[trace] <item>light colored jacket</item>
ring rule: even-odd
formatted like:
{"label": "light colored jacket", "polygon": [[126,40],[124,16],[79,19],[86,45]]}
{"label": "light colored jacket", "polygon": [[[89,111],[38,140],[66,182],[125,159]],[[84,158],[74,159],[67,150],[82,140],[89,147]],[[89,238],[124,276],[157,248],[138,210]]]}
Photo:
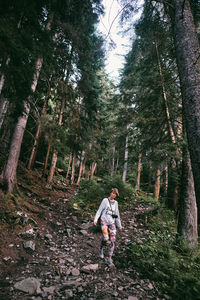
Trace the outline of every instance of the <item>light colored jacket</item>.
{"label": "light colored jacket", "polygon": [[[99,217],[101,216],[101,220],[107,224],[107,225],[116,224],[116,227],[121,228],[122,228],[121,223],[119,211],[118,206],[118,202],[115,200],[110,202],[108,198],[104,198],[101,203],[97,211],[94,219],[94,223],[96,223],[97,222]],[[118,218],[114,218],[113,219],[112,214],[114,214],[118,216]]]}

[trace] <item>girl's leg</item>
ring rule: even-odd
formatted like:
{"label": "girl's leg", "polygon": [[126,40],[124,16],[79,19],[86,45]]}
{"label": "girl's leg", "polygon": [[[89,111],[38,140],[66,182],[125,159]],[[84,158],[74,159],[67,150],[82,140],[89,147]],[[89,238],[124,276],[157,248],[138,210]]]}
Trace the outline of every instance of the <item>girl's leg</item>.
{"label": "girl's leg", "polygon": [[103,236],[99,250],[99,256],[100,258],[104,258],[103,247],[107,245],[108,241],[109,241],[108,228],[107,224],[106,224],[102,222],[101,225],[102,232]]}
{"label": "girl's leg", "polygon": [[109,259],[111,260],[114,250],[115,246],[116,234],[116,228],[115,224],[111,224],[110,226],[109,224],[109,229],[111,244],[111,246],[109,250]]}
{"label": "girl's leg", "polygon": [[102,222],[101,224],[101,228],[103,236],[103,237],[100,248],[104,248],[102,247],[104,246],[108,243],[109,239],[108,229],[108,225]]}

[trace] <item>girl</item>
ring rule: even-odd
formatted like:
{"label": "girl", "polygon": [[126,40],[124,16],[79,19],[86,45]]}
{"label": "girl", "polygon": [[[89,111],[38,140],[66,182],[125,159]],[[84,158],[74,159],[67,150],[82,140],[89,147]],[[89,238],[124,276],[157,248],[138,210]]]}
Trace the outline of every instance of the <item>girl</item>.
{"label": "girl", "polygon": [[[121,223],[118,207],[118,201],[114,200],[117,195],[119,196],[119,193],[117,188],[113,188],[111,192],[109,197],[103,199],[95,216],[94,221],[94,225],[96,225],[99,217],[100,217],[101,229],[103,234],[103,238],[99,250],[99,256],[100,258],[104,258],[103,248],[105,245],[110,244],[109,255],[107,262],[109,265],[113,265],[112,257],[115,245],[116,235],[116,227],[120,229],[122,228]],[[109,239],[109,234],[110,236],[110,242]]]}

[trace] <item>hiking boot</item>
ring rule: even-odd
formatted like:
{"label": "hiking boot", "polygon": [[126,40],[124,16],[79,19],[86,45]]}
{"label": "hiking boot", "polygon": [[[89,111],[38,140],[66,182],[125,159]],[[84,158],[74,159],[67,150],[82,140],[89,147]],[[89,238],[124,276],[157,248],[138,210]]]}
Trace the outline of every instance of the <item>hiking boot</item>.
{"label": "hiking boot", "polygon": [[103,259],[104,257],[103,249],[101,248],[99,248],[99,257]]}
{"label": "hiking boot", "polygon": [[110,266],[114,266],[113,261],[113,260],[108,258],[107,260],[107,264]]}

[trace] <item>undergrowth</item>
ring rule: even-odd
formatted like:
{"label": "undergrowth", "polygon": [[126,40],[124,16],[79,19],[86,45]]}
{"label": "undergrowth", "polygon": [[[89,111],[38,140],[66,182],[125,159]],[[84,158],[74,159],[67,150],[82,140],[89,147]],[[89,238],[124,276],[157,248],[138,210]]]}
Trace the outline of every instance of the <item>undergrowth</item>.
{"label": "undergrowth", "polygon": [[82,181],[80,184],[80,188],[79,193],[72,198],[72,201],[77,209],[80,209],[82,213],[86,212],[94,214],[98,208],[102,200],[110,195],[111,189],[115,187],[119,189],[119,194],[116,198],[119,204],[119,208],[122,209],[128,205],[129,203],[133,203],[135,200],[135,191],[132,186],[128,184],[123,182],[119,176],[112,177],[114,178],[109,177],[105,177],[99,182],[96,180],[89,181],[91,180]]}
{"label": "undergrowth", "polygon": [[[177,239],[177,223],[173,211],[167,209],[157,203],[156,215],[153,214],[144,220],[144,225],[145,231],[141,231],[138,241],[128,246],[127,251],[121,261],[121,267],[130,267],[130,262],[134,268],[143,278],[147,278],[155,283],[159,291],[172,297],[172,299],[193,300],[200,300],[200,254],[199,249],[193,251],[184,246],[184,242]],[[95,180],[91,181],[82,181],[79,192],[72,200],[77,209],[82,213],[88,212],[94,215],[99,205],[104,197],[108,197],[112,188],[117,187],[121,195],[116,198],[121,209],[125,210],[132,206],[138,201],[152,203],[156,202],[151,196],[146,194],[141,191],[137,191],[128,184],[124,183],[118,176],[111,179],[106,177],[100,182]]]}
{"label": "undergrowth", "polygon": [[130,246],[127,251],[127,257],[131,262],[133,267],[141,273],[144,277],[154,281],[158,288],[160,290],[169,295],[174,299],[196,300],[200,298],[200,254],[198,249],[194,251],[187,250],[178,243],[176,237],[176,224],[173,212],[161,207],[160,207],[156,216],[152,216],[147,225],[146,223],[147,235],[145,235],[145,239],[141,244],[141,241]]}

